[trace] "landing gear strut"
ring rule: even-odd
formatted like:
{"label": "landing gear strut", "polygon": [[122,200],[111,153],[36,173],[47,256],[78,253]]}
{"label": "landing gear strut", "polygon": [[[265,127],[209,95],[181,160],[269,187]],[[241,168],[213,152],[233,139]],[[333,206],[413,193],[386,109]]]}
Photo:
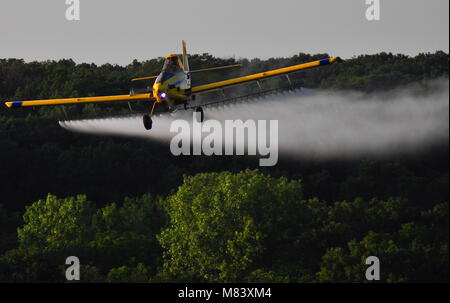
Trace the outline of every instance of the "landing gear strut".
{"label": "landing gear strut", "polygon": [[198,121],[198,119],[197,118],[197,122],[202,122],[204,121],[204,113],[202,107],[198,106],[199,107],[196,107],[195,111],[196,113],[200,113],[200,121]]}

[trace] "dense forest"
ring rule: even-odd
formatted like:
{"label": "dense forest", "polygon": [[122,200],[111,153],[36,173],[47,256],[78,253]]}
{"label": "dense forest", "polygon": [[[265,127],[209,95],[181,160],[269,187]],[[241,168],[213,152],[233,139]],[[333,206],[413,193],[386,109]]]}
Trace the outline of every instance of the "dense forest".
{"label": "dense forest", "polygon": [[[0,281],[65,281],[65,258],[74,254],[81,260],[81,281],[134,282],[170,282],[174,281],[217,282],[365,282],[366,256],[377,255],[382,263],[381,282],[449,282],[449,209],[448,141],[429,146],[419,151],[381,158],[361,157],[327,160],[282,158],[275,167],[259,168],[255,157],[173,156],[163,143],[126,138],[94,136],[68,132],[58,125],[57,120],[101,114],[109,115],[128,113],[128,105],[101,105],[65,106],[65,114],[60,107],[9,110],[0,105]],[[134,61],[129,66],[80,64],[67,60],[26,63],[17,59],[0,59],[0,101],[119,94],[130,91],[130,78],[158,74],[163,62],[163,57],[142,62]],[[353,57],[343,63],[297,73],[291,76],[295,86],[319,89],[359,90],[368,94],[417,83],[427,90],[427,79],[448,78],[449,56],[443,52],[413,56],[385,53]],[[329,57],[325,54],[310,55],[301,53],[290,58],[252,59],[220,59],[207,54],[190,56],[190,66],[195,69],[241,63],[241,69],[205,73],[202,77],[192,79],[194,85]],[[267,87],[276,87],[285,83],[285,79],[275,78],[262,83]],[[253,83],[233,90],[240,93],[254,90]],[[148,105],[140,104],[136,110],[148,110]]]}

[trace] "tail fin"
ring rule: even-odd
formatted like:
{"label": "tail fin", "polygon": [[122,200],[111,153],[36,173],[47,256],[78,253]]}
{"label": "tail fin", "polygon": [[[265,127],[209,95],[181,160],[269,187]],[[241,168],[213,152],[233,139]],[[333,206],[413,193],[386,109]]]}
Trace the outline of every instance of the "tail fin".
{"label": "tail fin", "polygon": [[188,58],[186,50],[186,43],[183,39],[182,42],[182,53],[183,51],[182,57],[182,61],[183,67],[185,72],[189,72],[189,65]]}

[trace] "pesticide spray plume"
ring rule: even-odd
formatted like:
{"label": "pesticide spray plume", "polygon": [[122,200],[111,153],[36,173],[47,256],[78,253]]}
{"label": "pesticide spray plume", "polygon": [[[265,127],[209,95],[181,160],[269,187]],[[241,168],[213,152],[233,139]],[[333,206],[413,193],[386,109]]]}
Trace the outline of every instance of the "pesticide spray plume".
{"label": "pesticide spray plume", "polygon": [[[420,84],[415,84],[386,92],[379,92],[368,94],[352,91],[297,90],[233,103],[204,107],[205,119],[215,119],[223,122],[227,120],[279,120],[279,150],[280,156],[286,155],[305,158],[328,158],[362,156],[383,156],[395,153],[416,151],[436,143],[449,142],[449,79],[439,79]],[[112,135],[137,137],[149,140],[168,141],[176,134],[169,132],[171,122],[175,119],[185,119],[192,124],[192,112],[180,110],[174,113],[157,115],[153,119],[153,129],[148,131],[143,128],[141,115],[118,118],[95,119],[72,121],[61,121],[60,125],[67,130],[100,135]]]}

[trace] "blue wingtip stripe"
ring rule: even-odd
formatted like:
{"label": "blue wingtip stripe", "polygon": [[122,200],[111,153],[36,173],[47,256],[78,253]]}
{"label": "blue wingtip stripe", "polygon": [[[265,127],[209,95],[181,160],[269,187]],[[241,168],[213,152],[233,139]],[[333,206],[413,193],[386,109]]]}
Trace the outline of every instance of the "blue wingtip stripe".
{"label": "blue wingtip stripe", "polygon": [[22,105],[22,101],[14,101],[16,102],[12,102],[12,107],[21,107]]}
{"label": "blue wingtip stripe", "polygon": [[320,60],[320,65],[330,64],[328,63],[330,63],[330,59],[328,58],[326,59],[324,59]]}

